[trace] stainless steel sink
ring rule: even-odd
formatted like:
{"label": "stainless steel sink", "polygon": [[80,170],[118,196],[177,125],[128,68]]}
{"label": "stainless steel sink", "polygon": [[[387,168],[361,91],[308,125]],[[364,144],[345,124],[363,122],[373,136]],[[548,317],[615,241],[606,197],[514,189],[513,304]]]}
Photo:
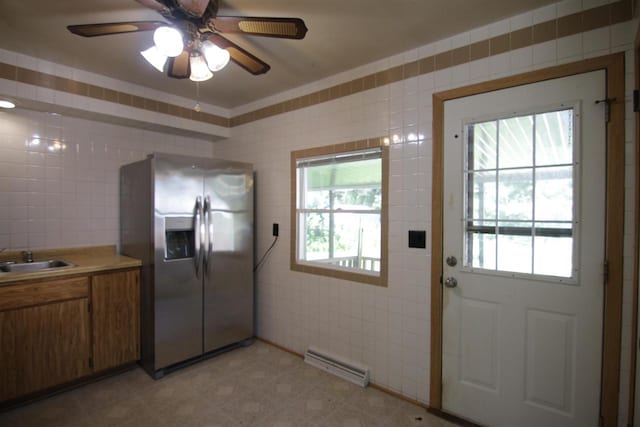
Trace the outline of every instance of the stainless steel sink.
{"label": "stainless steel sink", "polygon": [[0,272],[30,272],[61,268],[66,267],[70,267],[75,266],[75,264],[62,260],[49,260],[45,261],[41,261],[28,263],[0,263]]}

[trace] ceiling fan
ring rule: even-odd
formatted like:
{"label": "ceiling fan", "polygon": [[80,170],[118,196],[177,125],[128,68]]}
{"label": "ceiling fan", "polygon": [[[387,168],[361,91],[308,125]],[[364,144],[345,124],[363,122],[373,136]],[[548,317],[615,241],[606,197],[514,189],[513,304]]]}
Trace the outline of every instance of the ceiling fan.
{"label": "ceiling fan", "polygon": [[307,31],[304,21],[298,18],[248,17],[238,16],[217,16],[219,0],[135,0],[139,3],[160,13],[169,23],[158,21],[140,21],[71,25],[67,27],[71,33],[86,37],[92,37],[135,32],[154,31],[154,46],[140,53],[155,67],[161,71],[166,71],[168,76],[179,79],[190,78],[195,81],[202,81],[212,77],[212,73],[224,67],[230,59],[250,73],[256,75],[266,73],[271,68],[267,63],[224,37],[222,33],[239,34],[294,39],[303,39]]}

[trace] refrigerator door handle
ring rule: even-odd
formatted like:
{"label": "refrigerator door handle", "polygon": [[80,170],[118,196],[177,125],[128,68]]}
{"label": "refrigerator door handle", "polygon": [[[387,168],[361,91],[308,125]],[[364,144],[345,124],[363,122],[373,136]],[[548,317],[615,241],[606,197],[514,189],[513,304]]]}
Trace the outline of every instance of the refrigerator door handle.
{"label": "refrigerator door handle", "polygon": [[205,236],[204,263],[205,275],[209,274],[208,273],[208,264],[212,254],[213,238],[213,224],[211,216],[211,203],[210,198],[207,194],[204,201],[204,209],[203,207],[205,222]]}
{"label": "refrigerator door handle", "polygon": [[202,224],[202,206],[201,197],[197,196],[195,201],[194,230],[194,234],[195,255],[194,262],[196,277],[200,279],[200,270],[202,263],[202,239],[203,235]]}

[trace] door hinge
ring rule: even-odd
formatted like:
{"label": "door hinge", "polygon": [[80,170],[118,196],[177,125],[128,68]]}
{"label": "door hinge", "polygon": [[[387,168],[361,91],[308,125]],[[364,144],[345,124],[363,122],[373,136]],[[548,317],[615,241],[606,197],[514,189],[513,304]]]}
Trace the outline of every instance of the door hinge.
{"label": "door hinge", "polygon": [[611,103],[616,100],[614,99],[616,98],[604,98],[606,99],[597,100],[596,99],[595,104],[605,103],[605,121],[607,124],[610,120],[610,115]]}
{"label": "door hinge", "polygon": [[609,264],[608,260],[605,260],[603,263],[603,281],[605,285],[608,283],[609,277]]}
{"label": "door hinge", "polygon": [[634,89],[633,94],[633,111],[636,112],[640,112],[640,90],[636,89]]}

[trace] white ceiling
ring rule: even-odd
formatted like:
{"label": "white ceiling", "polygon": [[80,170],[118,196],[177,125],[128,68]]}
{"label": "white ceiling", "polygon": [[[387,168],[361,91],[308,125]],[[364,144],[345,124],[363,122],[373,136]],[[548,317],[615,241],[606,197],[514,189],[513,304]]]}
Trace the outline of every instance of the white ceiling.
{"label": "white ceiling", "polygon": [[[229,109],[387,57],[554,2],[549,0],[221,0],[219,15],[301,17],[309,29],[305,40],[291,40],[244,36],[227,37],[270,64],[272,69],[264,75],[254,77],[233,63],[209,80],[200,84],[200,100]],[[84,38],[70,34],[66,29],[66,25],[106,22],[145,20],[163,20],[160,15],[132,0],[0,0],[0,48],[18,52],[186,97],[195,97],[195,84],[187,80],[171,79],[153,69],[138,53],[152,45],[152,33],[148,32]]]}

